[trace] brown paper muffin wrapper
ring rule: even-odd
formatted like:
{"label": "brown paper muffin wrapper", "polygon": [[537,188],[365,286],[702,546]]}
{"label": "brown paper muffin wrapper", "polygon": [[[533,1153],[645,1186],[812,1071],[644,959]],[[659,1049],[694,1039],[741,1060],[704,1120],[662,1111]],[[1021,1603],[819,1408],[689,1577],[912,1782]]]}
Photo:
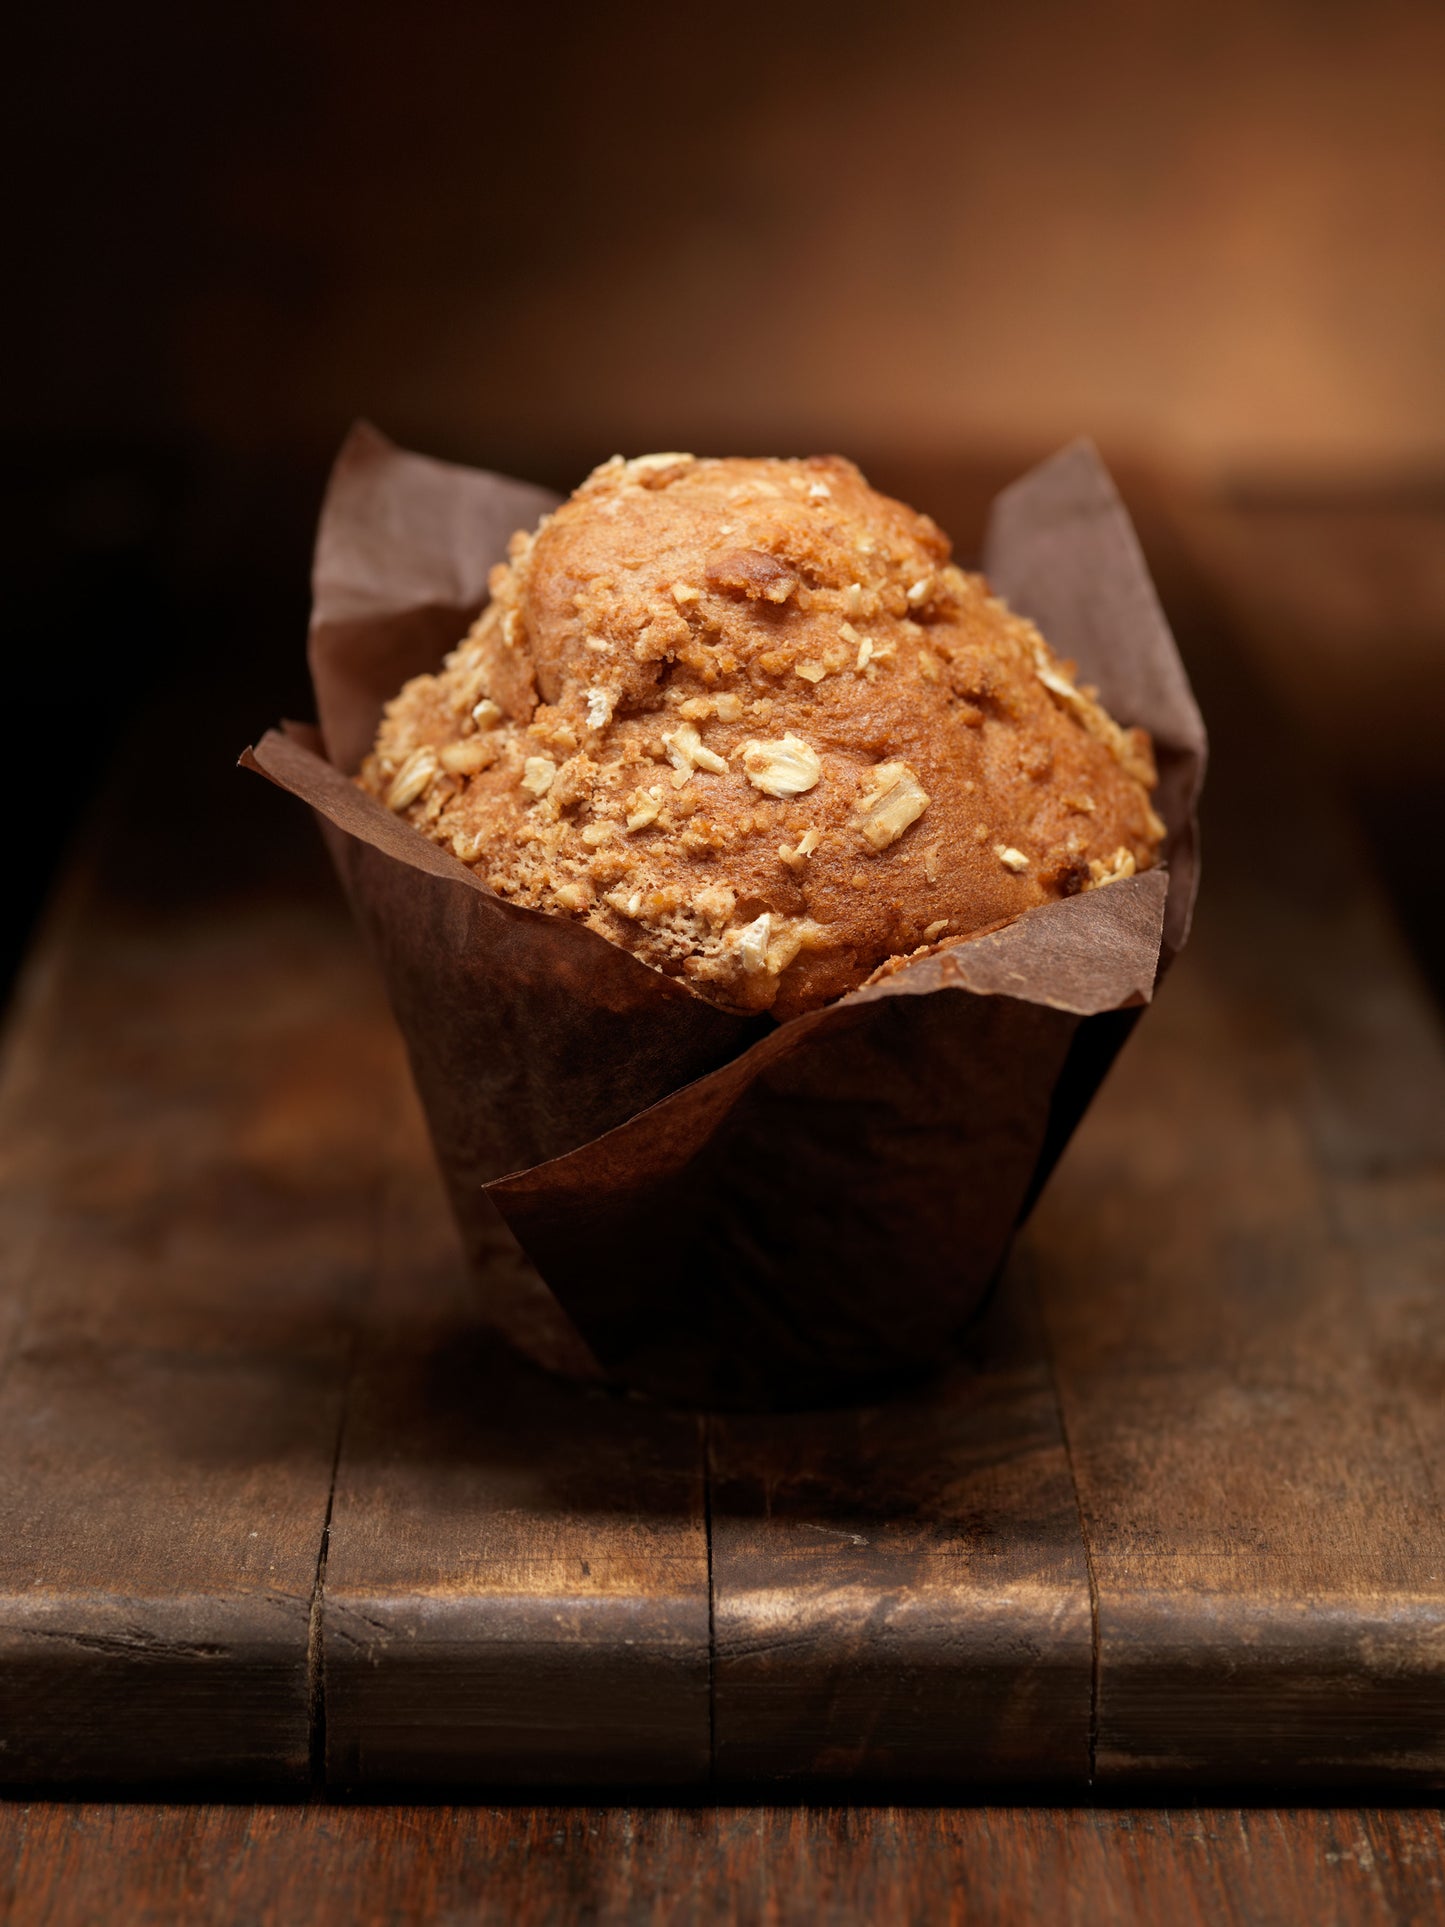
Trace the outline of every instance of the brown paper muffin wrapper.
{"label": "brown paper muffin wrapper", "polygon": [[992,584],[1095,684],[1113,716],[1151,731],[1161,774],[1156,804],[1168,827],[1164,868],[1028,912],[1004,928],[915,959],[822,1010],[782,1024],[720,1012],[579,923],[514,905],[348,780],[372,742],[383,704],[409,676],[437,667],[485,602],[487,573],[514,527],[531,527],[556,498],[521,483],[408,455],[361,426],[342,449],[325,502],[317,545],[310,657],[321,728],[273,731],[242,760],[312,805],[388,987],[487,1317],[541,1364],[685,1403],[787,1405],[845,1397],[935,1360],[981,1302],[1021,1222],[1168,961],[1186,939],[1197,879],[1196,803],[1205,761],[1204,729],[1128,518],[1092,447],[1076,443],[1002,492],[992,508],[982,565]]}

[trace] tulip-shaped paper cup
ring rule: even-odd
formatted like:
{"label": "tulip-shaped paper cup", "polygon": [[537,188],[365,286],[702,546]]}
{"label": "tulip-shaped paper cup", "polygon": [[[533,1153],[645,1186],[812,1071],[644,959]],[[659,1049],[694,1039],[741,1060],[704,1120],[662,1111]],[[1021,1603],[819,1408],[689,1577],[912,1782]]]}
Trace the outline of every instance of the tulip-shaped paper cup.
{"label": "tulip-shaped paper cup", "polygon": [[[458,642],[485,601],[487,574],[514,528],[531,527],[555,499],[522,483],[413,456],[360,427],[343,448],[324,505],[316,555],[310,656],[321,728],[273,731],[244,760],[316,810],[351,901],[385,977],[480,1294],[482,1315],[540,1364],[680,1402],[726,1406],[797,1405],[845,1398],[935,1361],[982,1301],[1021,1222],[1189,924],[1197,873],[1195,809],[1206,754],[1202,723],[1126,514],[1093,449],[1075,444],[1004,491],[994,503],[981,564],[992,585],[1095,685],[1115,718],[1151,732],[1161,776],[1155,803],[1168,828],[1161,868],[1028,911],[1009,925],[916,959],[825,1008],[780,1024],[721,1011],[581,924],[513,904],[352,782],[388,698]],[[498,1213],[536,1269],[520,1264]]]}

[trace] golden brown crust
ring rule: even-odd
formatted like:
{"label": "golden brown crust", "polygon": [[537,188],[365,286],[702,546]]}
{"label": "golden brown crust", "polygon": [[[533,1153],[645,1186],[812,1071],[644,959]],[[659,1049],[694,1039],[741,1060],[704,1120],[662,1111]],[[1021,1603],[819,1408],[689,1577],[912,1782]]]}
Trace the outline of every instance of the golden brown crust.
{"label": "golden brown crust", "polygon": [[1118,727],[1031,626],[949,561],[949,542],[929,519],[871,490],[849,461],[714,460],[664,454],[605,464],[492,574],[492,602],[438,675],[414,678],[389,705],[360,781],[513,901],[575,917],[722,1006],[792,1016],[853,989],[891,959],[1007,921],[1029,907],[1151,866],[1164,830],[1148,801],[1155,775],[1147,735]]}

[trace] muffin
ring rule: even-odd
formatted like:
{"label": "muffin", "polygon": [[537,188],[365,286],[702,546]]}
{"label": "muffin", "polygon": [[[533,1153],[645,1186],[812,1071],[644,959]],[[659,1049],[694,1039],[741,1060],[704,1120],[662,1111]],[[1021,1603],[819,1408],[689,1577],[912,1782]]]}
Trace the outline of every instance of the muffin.
{"label": "muffin", "polygon": [[489,605],[437,674],[414,677],[389,704],[358,782],[513,902],[580,921],[721,1008],[786,1019],[828,1003],[908,956],[1000,926],[1039,904],[1111,883],[1154,865],[1165,828],[1149,802],[1156,775],[1148,735],[1118,725],[1036,630],[950,559],[950,543],[930,519],[874,491],[848,460],[705,459],[661,453],[605,463],[491,573]]}

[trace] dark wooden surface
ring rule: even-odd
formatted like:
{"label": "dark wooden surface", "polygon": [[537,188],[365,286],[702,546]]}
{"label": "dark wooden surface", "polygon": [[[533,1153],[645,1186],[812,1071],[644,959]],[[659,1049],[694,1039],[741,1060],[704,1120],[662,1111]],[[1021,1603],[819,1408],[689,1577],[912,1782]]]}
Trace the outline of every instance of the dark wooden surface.
{"label": "dark wooden surface", "polygon": [[541,1782],[705,1782],[709,1769],[709,1601],[701,1420],[569,1386],[527,1367],[476,1327],[474,1292],[460,1265],[438,1178],[411,1108],[397,1105],[407,1124],[380,1202],[379,1269],[349,1394],[329,1532],[322,1626],[326,1784],[339,1791]]}
{"label": "dark wooden surface", "polygon": [[1246,708],[1224,725],[1223,805],[1212,813],[1210,894],[1191,950],[1057,1176],[1030,1231],[1095,1581],[1099,1620],[1096,1773],[1099,1784],[1179,1778],[1267,1784],[1356,1780],[1377,1785],[1445,1778],[1445,1524],[1440,1511],[1445,1373],[1445,1055],[1434,1014],[1385,918],[1350,830],[1313,788],[1292,785],[1275,744]]}
{"label": "dark wooden surface", "polygon": [[230,801],[157,816],[151,784],[210,748],[153,736],[58,904],[11,1027],[0,1105],[1,1343],[0,1784],[16,1789],[94,1784],[386,1792],[529,1784],[1092,1786],[1327,1785],[1397,1789],[1445,1782],[1445,1527],[1438,1504],[1445,1332],[1438,1281],[1445,1188],[1445,1070],[1434,1020],[1348,834],[1209,660],[1199,666],[1223,749],[1212,795],[1210,879],[1196,936],[1064,1160],[1021,1244],[992,1314],[942,1381],[884,1406],[785,1419],[696,1419],[537,1377],[480,1335],[394,1031],[305,824],[255,780],[231,775]]}
{"label": "dark wooden surface", "polygon": [[725,1416],[711,1421],[710,1460],[715,1630],[714,1747],[720,1781],[859,1779],[972,1783],[1086,1783],[1089,1769],[1092,1638],[1085,1548],[1026,1266],[1018,1266],[954,1369],[937,1385],[893,1405],[820,1414]]}
{"label": "dark wooden surface", "polygon": [[473,1807],[38,1805],[0,1807],[0,1913],[11,1927],[165,1927],[180,1921],[259,1927],[387,1927],[416,1922],[530,1927],[583,1921],[593,1927],[735,1922],[745,1927],[813,1927],[813,1923],[992,1927],[1433,1927],[1445,1914],[1445,1821],[1437,1810],[1195,1807],[1120,1809],[1077,1807],[477,1806]]}
{"label": "dark wooden surface", "polygon": [[[867,1412],[696,1424],[507,1371],[474,1330],[396,1040],[315,852],[279,799],[225,772],[224,741],[193,737],[215,692],[189,693],[181,731],[152,736],[51,920],[10,1023],[0,1085],[0,1770],[0,1918],[8,1922],[811,1921],[1422,1924],[1445,1920],[1445,1826],[1438,1808],[1106,1804],[1221,1777],[1279,1799],[1303,1783],[1385,1789],[1442,1775],[1443,1117],[1439,1030],[1345,828],[1254,724],[1234,674],[1197,646],[1192,662],[1222,752],[1209,808],[1207,889],[1197,936],[1050,1186],[991,1321],[932,1395]],[[568,1804],[335,1805],[313,1794],[504,1783],[510,1762]],[[21,1789],[96,1782],[177,1792],[187,1805],[47,1803]],[[730,1805],[744,1789],[830,1780],[854,1805]],[[1073,1805],[957,1805],[987,1775],[1037,1802],[1051,1773]],[[671,1778],[676,1794],[560,1789],[571,1771]],[[292,1805],[203,1804],[216,1784],[314,1793]],[[909,1805],[879,1785],[917,1774]],[[188,807],[167,810],[178,757]]]}
{"label": "dark wooden surface", "polygon": [[11,1029],[0,1108],[7,1271],[0,1412],[0,1717],[5,1781],[111,1779],[150,1781],[204,1776],[245,1784],[308,1785],[312,1694],[308,1634],[346,1370],[345,1307],[369,1258],[368,1197],[380,1176],[347,1079],[385,1073],[395,1052],[378,1029],[372,988],[313,915],[283,903],[210,916],[129,915],[81,878],[59,905]]}

